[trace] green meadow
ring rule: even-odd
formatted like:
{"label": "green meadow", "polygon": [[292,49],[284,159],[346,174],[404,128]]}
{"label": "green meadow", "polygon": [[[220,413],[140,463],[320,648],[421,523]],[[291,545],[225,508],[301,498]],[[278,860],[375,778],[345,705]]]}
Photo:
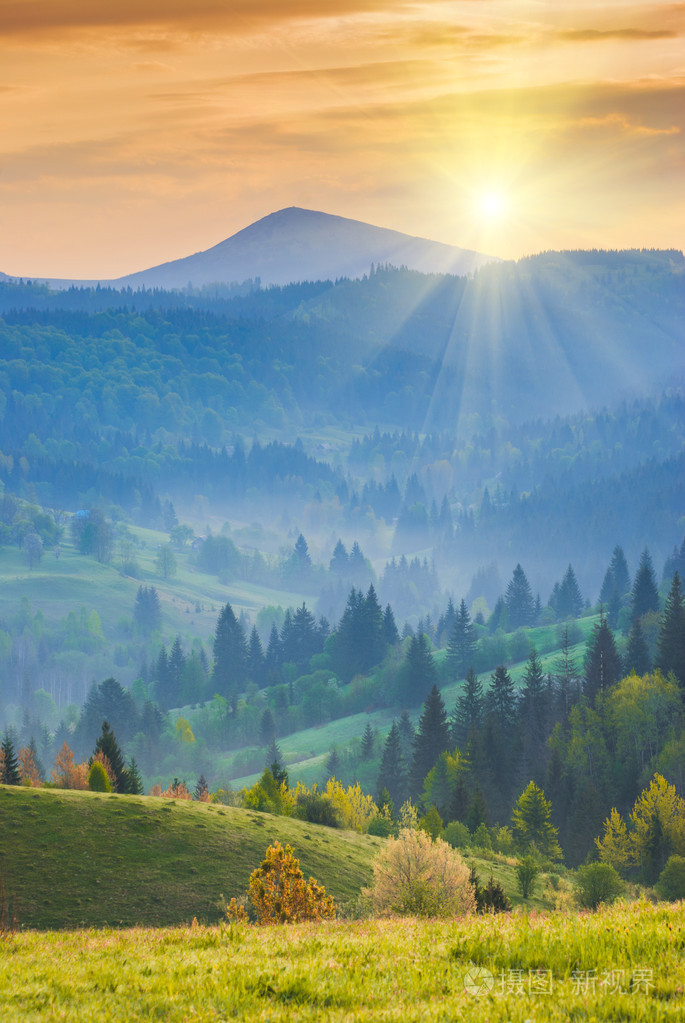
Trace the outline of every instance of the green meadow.
{"label": "green meadow", "polygon": [[0,1019],[20,1023],[49,1020],[118,1023],[123,1020],[162,1020],[172,1023],[239,1020],[285,1021],[468,1021],[472,1023],[523,1023],[542,1020],[620,1023],[683,1020],[685,974],[685,909],[682,904],[654,905],[644,902],[617,906],[597,913],[539,914],[475,917],[444,922],[413,919],[346,921],[271,927],[231,925],[146,929],[21,932],[0,941]]}

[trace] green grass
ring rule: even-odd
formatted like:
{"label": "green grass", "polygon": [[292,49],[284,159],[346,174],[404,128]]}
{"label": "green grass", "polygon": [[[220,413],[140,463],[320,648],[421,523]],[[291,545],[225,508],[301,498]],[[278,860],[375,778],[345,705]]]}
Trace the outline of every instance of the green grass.
{"label": "green grass", "polygon": [[[35,933],[19,933],[0,942],[0,1019],[20,1023],[50,1019],[86,1023],[160,1019],[172,1023],[241,1019],[291,1023],[302,1020],[351,1021],[374,1023],[416,1021],[468,1021],[474,1023],[595,1021],[599,1023],[639,1023],[683,1020],[685,975],[685,906],[639,903],[590,914],[480,916],[446,922],[413,920],[334,922],[265,928],[240,926]],[[469,979],[485,982],[479,995]]]}
{"label": "green grass", "polygon": [[293,847],[306,876],[314,876],[338,901],[353,901],[371,877],[371,861],[382,843],[376,838],[321,827],[296,820],[225,806],[147,797],[120,796],[73,791],[0,786],[0,861],[17,904],[17,915],[23,926],[41,928],[144,924],[156,926],[186,923],[194,918],[215,923],[219,915],[216,905],[222,893],[227,899],[244,894],[251,871],[260,864],[267,846],[276,839]]}

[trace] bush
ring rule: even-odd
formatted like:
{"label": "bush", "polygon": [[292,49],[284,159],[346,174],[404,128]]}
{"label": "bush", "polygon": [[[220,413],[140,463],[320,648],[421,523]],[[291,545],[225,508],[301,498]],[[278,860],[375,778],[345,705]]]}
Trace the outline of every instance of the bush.
{"label": "bush", "polygon": [[668,860],[660,876],[656,886],[657,891],[661,898],[670,901],[685,899],[685,857],[677,855],[671,855]]}
{"label": "bush", "polygon": [[625,885],[613,866],[608,863],[598,862],[579,867],[574,884],[575,894],[578,903],[585,908],[596,909],[602,903],[611,904],[622,891]]}
{"label": "bush", "polygon": [[87,779],[89,790],[97,792],[112,792],[112,787],[104,766],[100,761],[94,761],[89,769]]}
{"label": "bush", "polygon": [[500,882],[495,882],[491,873],[488,883],[483,887],[480,883],[480,879],[474,867],[470,870],[470,880],[475,890],[476,907],[478,913],[490,913],[510,911],[511,903]]}
{"label": "bush", "polygon": [[472,839],[469,830],[465,824],[460,821],[453,821],[446,826],[443,833],[443,838],[452,847],[458,849],[465,849],[471,846]]}
{"label": "bush", "polygon": [[340,828],[342,824],[339,813],[330,800],[324,797],[321,793],[312,791],[298,793],[296,805],[293,816],[301,820],[334,828]]}
{"label": "bush", "polygon": [[403,829],[397,839],[390,839],[373,863],[374,879],[372,887],[364,890],[379,915],[389,914],[446,917],[475,912],[476,906],[474,888],[469,879],[469,871],[458,852],[441,839],[433,840],[422,830]]}
{"label": "bush", "polygon": [[335,906],[331,897],[326,894],[325,889],[311,877],[307,883],[290,846],[282,847],[278,841],[267,848],[264,862],[249,876],[248,895],[261,924],[285,923],[307,920],[317,920],[335,917]]}

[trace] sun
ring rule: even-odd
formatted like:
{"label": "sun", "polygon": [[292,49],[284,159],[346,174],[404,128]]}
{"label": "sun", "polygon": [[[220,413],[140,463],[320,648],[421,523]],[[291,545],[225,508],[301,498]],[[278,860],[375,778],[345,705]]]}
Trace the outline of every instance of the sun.
{"label": "sun", "polygon": [[476,204],[478,212],[483,219],[494,221],[501,219],[505,216],[507,209],[507,203],[506,198],[502,192],[494,191],[487,191],[480,194],[477,198]]}

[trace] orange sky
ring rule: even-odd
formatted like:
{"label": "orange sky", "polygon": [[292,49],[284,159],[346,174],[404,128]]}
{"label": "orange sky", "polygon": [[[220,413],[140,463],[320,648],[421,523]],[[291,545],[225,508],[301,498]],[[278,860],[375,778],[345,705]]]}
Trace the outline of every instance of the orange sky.
{"label": "orange sky", "polygon": [[685,4],[540,0],[467,0],[456,2],[360,0],[119,0],[2,0],[0,31],[0,270],[13,274],[92,278],[122,275],[208,247],[274,210],[296,204],[507,257],[553,248],[685,246]]}

